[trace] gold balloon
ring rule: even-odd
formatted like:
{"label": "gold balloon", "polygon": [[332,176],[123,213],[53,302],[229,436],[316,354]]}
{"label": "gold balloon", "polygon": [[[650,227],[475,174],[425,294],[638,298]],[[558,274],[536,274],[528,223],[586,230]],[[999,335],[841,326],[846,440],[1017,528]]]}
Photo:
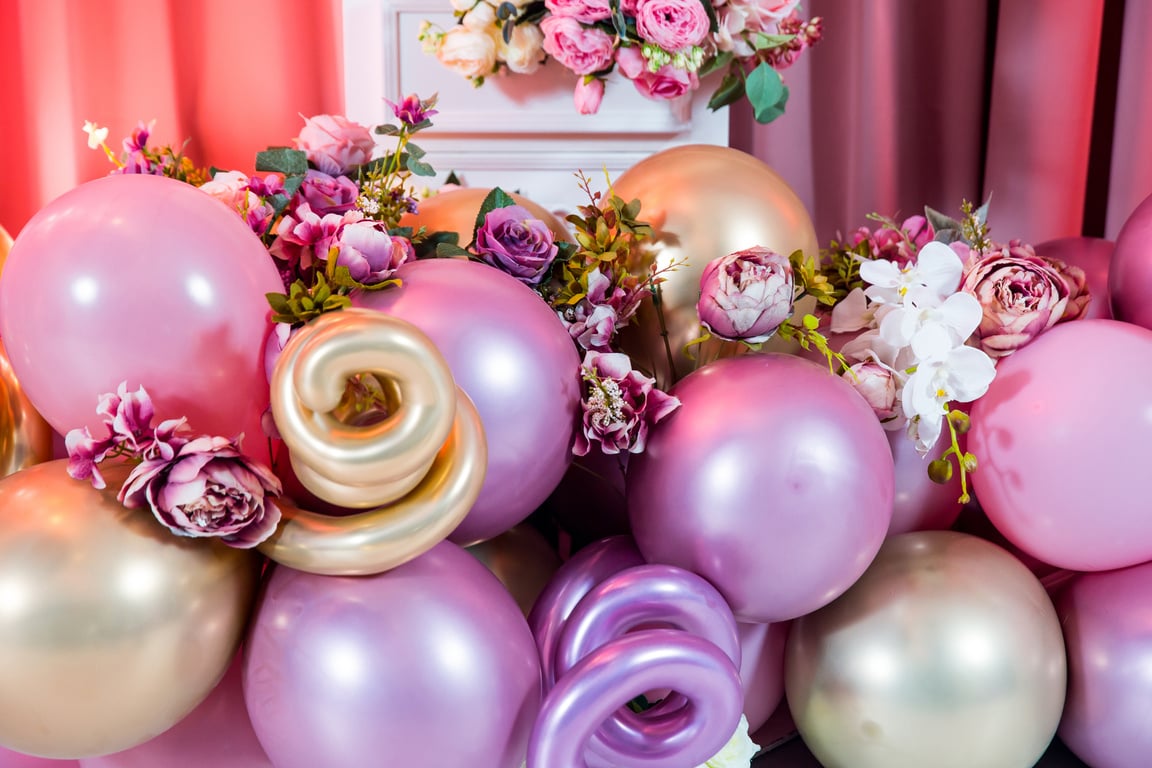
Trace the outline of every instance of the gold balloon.
{"label": "gold balloon", "polygon": [[[401,226],[424,227],[430,232],[438,231],[453,232],[459,234],[459,245],[464,248],[471,241],[477,215],[485,198],[491,190],[487,188],[460,188],[437,194],[419,202],[419,213],[406,215],[400,222]],[[564,222],[548,210],[516,193],[509,193],[514,201],[546,224],[558,240],[569,241],[573,239]]]}
{"label": "gold balloon", "polygon": [[4,477],[27,467],[52,459],[52,430],[45,420],[35,411],[22,389],[12,369],[2,341],[0,341],[0,477]]}
{"label": "gold balloon", "polygon": [[555,553],[542,534],[530,526],[518,525],[492,539],[465,548],[497,577],[516,601],[525,616],[529,614],[536,600],[561,565],[560,557]]}
{"label": "gold balloon", "polygon": [[[724,146],[692,145],[667,149],[640,162],[621,175],[614,185],[614,192],[624,200],[639,199],[642,205],[640,217],[656,229],[657,265],[664,266],[677,262],[687,262],[667,274],[660,288],[663,315],[676,372],[670,371],[659,319],[651,300],[645,300],[632,324],[621,330],[620,347],[631,356],[635,366],[653,373],[661,384],[668,385],[689,373],[696,364],[684,354],[685,345],[700,335],[696,306],[703,269],[711,260],[754,246],[764,246],[786,256],[798,249],[815,256],[819,248],[811,218],[798,196],[777,173],[753,156]],[[728,344],[725,350],[704,349],[713,356],[738,353],[743,345]]]}
{"label": "gold balloon", "polygon": [[236,654],[254,600],[260,560],[252,551],[235,549],[212,540],[177,537],[157,522],[147,509],[126,509],[115,498],[128,470],[124,465],[102,468],[109,487],[101,492],[67,475],[63,460],[33,466],[0,481],[0,745],[19,751],[52,758],[76,758],[117,752],[151,739],[177,723],[208,696]]}
{"label": "gold balloon", "polygon": [[[480,492],[487,466],[487,447],[480,418],[470,398],[455,385],[446,361],[426,335],[405,321],[372,310],[349,309],[321,316],[292,337],[276,363],[271,386],[272,413],[300,483],[322,500],[344,507],[373,509],[340,518],[303,510],[285,499],[278,503],[284,516],[278,531],[259,548],[273,560],[297,569],[324,575],[361,575],[385,572],[423,553],[450,534],[469,511]],[[396,406],[383,420],[359,426],[342,421],[336,414],[349,377],[361,373],[374,373]]]}
{"label": "gold balloon", "polygon": [[793,622],[787,643],[785,684],[790,711],[806,744],[823,765],[862,768],[1029,768],[1039,760],[1057,731],[1065,699],[1066,663],[1060,620],[1044,588],[1027,567],[1003,549],[984,540],[957,532],[937,531],[901,534],[888,540],[861,579],[833,603]]}
{"label": "gold balloon", "polygon": [[13,240],[4,227],[0,225],[0,274],[2,274],[5,263],[10,250],[13,244]]}

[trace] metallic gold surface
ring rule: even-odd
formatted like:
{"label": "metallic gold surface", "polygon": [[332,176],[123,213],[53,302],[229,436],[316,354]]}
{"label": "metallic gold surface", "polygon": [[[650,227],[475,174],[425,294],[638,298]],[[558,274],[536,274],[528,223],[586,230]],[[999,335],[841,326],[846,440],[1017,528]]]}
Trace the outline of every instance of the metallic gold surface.
{"label": "metallic gold surface", "polygon": [[[328,575],[359,575],[383,572],[422,554],[453,531],[478,497],[487,466],[487,448],[479,415],[469,397],[455,385],[445,360],[429,339],[409,323],[372,310],[350,309],[322,316],[296,334],[282,352],[272,376],[272,411],[300,482],[319,498],[340,506],[371,510],[342,517],[330,517],[302,509],[284,499],[279,502],[284,518],[277,533],[259,547],[271,559],[299,570]],[[397,407],[384,420],[362,426],[344,424],[332,412],[339,404],[348,377],[368,371],[385,380]]]}
{"label": "metallic gold surface", "polygon": [[135,746],[165,731],[194,709],[212,690],[235,655],[253,603],[260,561],[251,551],[235,549],[211,540],[176,537],[158,523],[147,509],[128,510],[115,499],[128,468],[103,465],[108,489],[99,491],[66,475],[66,460],[37,465],[0,481],[0,746],[56,759],[100,755]]}
{"label": "metallic gold surface", "polygon": [[901,534],[887,540],[864,577],[833,603],[793,622],[786,649],[786,690],[791,712],[805,742],[822,765],[862,768],[1026,768],[1038,762],[1058,728],[1065,698],[1066,662],[1060,623],[1049,597],[1036,577],[1010,553],[982,539],[954,532],[938,531]]}
{"label": "metallic gold surface", "polygon": [[0,477],[4,477],[27,467],[47,461],[52,457],[52,431],[48,424],[35,410],[23,391],[11,367],[2,341],[0,341]]}
{"label": "metallic gold surface", "polygon": [[[701,335],[696,311],[702,271],[709,261],[754,246],[768,247],[786,256],[799,249],[814,257],[818,252],[818,241],[809,215],[796,193],[769,167],[750,155],[727,147],[692,145],[665,150],[633,166],[616,181],[613,191],[624,200],[639,199],[642,205],[639,219],[649,222],[657,231],[657,265],[688,261],[668,274],[660,289],[663,313],[675,366],[675,378],[670,373],[658,316],[651,300],[645,300],[633,324],[622,329],[620,339],[623,350],[631,356],[635,366],[654,374],[666,387],[692,370],[695,364],[684,354],[684,345]],[[724,351],[704,350],[713,356],[738,352],[743,345],[727,344]]]}
{"label": "metallic gold surface", "polygon": [[[399,223],[403,226],[411,226],[417,229],[422,226],[429,232],[441,231],[458,233],[459,245],[464,248],[471,241],[477,215],[484,200],[491,190],[487,188],[460,188],[437,194],[419,202],[419,213],[406,215]],[[559,240],[572,241],[573,237],[562,220],[541,206],[515,193],[509,193],[514,201],[545,223]]]}

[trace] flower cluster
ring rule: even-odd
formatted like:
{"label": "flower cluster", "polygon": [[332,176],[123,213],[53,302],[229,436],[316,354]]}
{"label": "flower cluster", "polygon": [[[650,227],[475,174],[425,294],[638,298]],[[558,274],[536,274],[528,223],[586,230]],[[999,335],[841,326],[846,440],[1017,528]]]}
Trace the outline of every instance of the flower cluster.
{"label": "flower cluster", "polygon": [[797,0],[517,0],[510,3],[487,0],[451,0],[459,24],[446,32],[425,21],[420,36],[428,53],[480,86],[486,77],[506,71],[531,74],[549,56],[578,77],[573,100],[580,114],[591,114],[599,111],[608,75],[617,70],[644,96],[654,100],[676,99],[699,88],[701,76],[726,70],[708,106],[717,110],[747,95],[760,122],[768,122],[782,114],[788,94],[777,71],[793,64],[802,51],[819,41],[822,34],[820,18],[804,21],[796,14]]}
{"label": "flower cluster", "polygon": [[948,426],[951,446],[928,467],[933,478],[945,483],[953,474],[952,456],[960,468],[963,500],[967,499],[966,475],[977,467],[976,457],[962,449],[957,438],[969,429],[969,418],[956,404],[970,403],[983,396],[994,378],[996,360],[1017,350],[1054,324],[1081,317],[1089,300],[1083,271],[1058,261],[1037,256],[1031,246],[1016,241],[1000,245],[988,238],[987,205],[975,209],[965,202],[962,220],[952,219],[931,209],[900,223],[881,217],[879,229],[860,228],[846,244],[833,243],[820,264],[804,263],[800,279],[830,311],[830,332],[852,335],[839,351],[847,365],[843,374],[872,407],[887,429],[905,429],[921,453],[930,452]]}
{"label": "flower cluster", "polygon": [[266,539],[277,529],[282,513],[267,497],[281,494],[280,482],[269,469],[245,457],[239,448],[243,437],[190,436],[185,418],[166,420],[153,428],[154,406],[144,387],[130,393],[124,381],[115,392],[100,396],[97,408],[108,433],[97,440],[87,427],[70,431],[65,440],[69,458],[68,472],[74,479],[89,479],[98,490],[107,487],[98,465],[107,459],[118,458],[137,462],[119,491],[118,498],[127,508],[149,507],[158,521],[180,537],[218,537],[231,546],[250,549]]}
{"label": "flower cluster", "polygon": [[147,146],[156,121],[146,123],[140,122],[132,133],[122,141],[122,154],[118,156],[106,144],[109,129],[87,120],[82,129],[88,136],[88,146],[92,149],[102,149],[107,157],[116,167],[116,172],[166,176],[195,185],[200,185],[210,177],[208,171],[199,168],[187,157],[170,146],[155,148]]}

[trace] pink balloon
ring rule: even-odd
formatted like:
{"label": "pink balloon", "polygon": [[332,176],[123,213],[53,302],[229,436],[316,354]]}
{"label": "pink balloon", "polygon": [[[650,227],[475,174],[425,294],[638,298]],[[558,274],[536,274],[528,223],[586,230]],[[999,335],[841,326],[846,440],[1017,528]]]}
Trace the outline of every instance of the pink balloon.
{"label": "pink balloon", "polygon": [[1152,195],[1141,203],[1126,221],[1117,238],[1111,262],[1108,282],[1112,314],[1116,319],[1136,324],[1148,328],[1152,328]]}
{"label": "pink balloon", "polygon": [[434,768],[519,768],[525,756],[530,732],[540,704],[540,668],[531,633],[515,601],[484,565],[452,543],[442,542],[425,554],[387,573],[363,577],[319,576],[277,566],[259,602],[244,661],[245,696],[255,732],[276,768],[341,768],[376,765]]}
{"label": "pink balloon", "polygon": [[975,492],[988,518],[1013,544],[1046,563],[1075,571],[1095,571],[1129,566],[1152,559],[1152,530],[1147,499],[1147,448],[1152,442],[1152,331],[1112,320],[1082,320],[1056,326],[999,363],[995,380],[973,408],[969,447],[981,463],[974,477]]}
{"label": "pink balloon", "polygon": [[87,758],[80,761],[80,768],[203,768],[274,768],[255,735],[245,706],[239,657],[231,666],[221,681],[205,701],[179,723],[161,735],[132,749],[100,757]]}
{"label": "pink balloon", "polygon": [[749,732],[754,733],[762,727],[781,703],[784,691],[784,656],[789,622],[770,624],[737,624],[741,650],[740,676],[744,692],[744,711],[749,723]]}
{"label": "pink balloon", "polygon": [[1152,714],[1152,622],[1149,617],[1152,606],[1152,562],[1121,570],[1078,575],[1056,600],[1062,622],[1068,658],[1069,681],[1067,699],[1059,731],[1060,738],[1083,760],[1096,768],[1144,768],[1152,763],[1152,730],[1148,727]]}
{"label": "pink balloon", "polygon": [[888,536],[915,531],[948,529],[957,519],[962,508],[960,501],[961,489],[958,471],[948,483],[941,484],[934,482],[928,475],[928,463],[940,457],[951,444],[950,432],[944,429],[934,449],[927,456],[919,454],[913,440],[909,439],[904,430],[886,432],[894,463],[894,480],[893,513]]}
{"label": "pink balloon", "polygon": [[0,768],[82,768],[82,764],[76,760],[59,760],[32,756],[0,747]]}
{"label": "pink balloon", "polygon": [[258,420],[270,397],[261,362],[269,312],[264,293],[283,290],[280,278],[267,251],[239,217],[220,202],[189,185],[163,177],[143,175],[114,175],[81,185],[48,204],[25,227],[11,249],[0,283],[0,329],[15,371],[36,408],[59,433],[87,425],[100,437],[105,431],[95,413],[98,396],[126,380],[131,388],[145,386],[155,401],[158,420],[187,416],[195,431],[231,437],[244,430],[247,451],[266,459],[266,447]]}
{"label": "pink balloon", "polygon": [[356,301],[361,306],[378,309],[413,323],[431,337],[448,361],[457,383],[473,399],[484,425],[489,449],[487,479],[472,510],[450,538],[463,546],[490,538],[521,522],[548,497],[568,469],[580,398],[580,356],[555,312],[541,298],[523,284],[499,270],[480,263],[456,259],[434,259],[405,264],[396,274],[404,283],[399,289],[363,293]]}
{"label": "pink balloon", "polygon": [[817,364],[790,355],[768,354],[726,359],[707,365],[679,382],[672,390],[683,405],[653,429],[645,452],[632,458],[627,482],[630,519],[638,547],[649,561],[676,565],[704,576],[720,590],[741,622],[768,623],[804,615],[830,602],[855,582],[879,550],[891,521],[893,497],[893,460],[884,432],[870,407],[847,382]]}
{"label": "pink balloon", "polygon": [[1110,304],[1109,279],[1110,266],[1116,246],[1112,241],[1097,238],[1081,237],[1067,237],[1044,242],[1035,246],[1036,254],[1048,258],[1054,258],[1083,269],[1092,298],[1083,319],[1112,319],[1112,312]]}

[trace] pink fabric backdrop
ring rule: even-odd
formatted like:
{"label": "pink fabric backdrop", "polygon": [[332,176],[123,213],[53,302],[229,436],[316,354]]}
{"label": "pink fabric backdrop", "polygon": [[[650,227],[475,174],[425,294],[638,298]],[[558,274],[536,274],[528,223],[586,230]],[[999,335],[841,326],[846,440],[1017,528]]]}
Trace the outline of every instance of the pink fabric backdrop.
{"label": "pink fabric backdrop", "polygon": [[[994,192],[994,235],[1039,240],[1081,233],[1114,237],[1130,212],[1152,189],[1152,47],[1143,39],[1152,27],[1152,0],[806,0],[808,11],[828,18],[826,41],[786,75],[793,92],[787,115],[772,126],[756,126],[745,107],[732,111],[732,143],[776,166],[809,204],[822,240],[860,225],[868,212],[910,214],[926,204],[951,211],[963,196],[973,200]],[[158,142],[189,140],[188,153],[223,167],[250,168],[254,153],[270,140],[295,136],[302,114],[341,111],[340,0],[0,0],[0,212],[0,223],[14,234],[41,205],[76,184],[108,172],[102,154],[88,150],[80,128],[86,118],[108,126],[116,142],[142,120],[155,119]],[[1096,95],[1098,62],[1112,54],[1115,40],[1121,41],[1114,104]],[[1108,38],[1107,11],[1123,7],[1123,24]],[[1106,206],[1100,224],[1085,219],[1085,207]],[[1089,173],[1093,151],[1104,154],[1104,173]],[[1106,135],[1100,135],[1099,110],[1109,110]]]}

